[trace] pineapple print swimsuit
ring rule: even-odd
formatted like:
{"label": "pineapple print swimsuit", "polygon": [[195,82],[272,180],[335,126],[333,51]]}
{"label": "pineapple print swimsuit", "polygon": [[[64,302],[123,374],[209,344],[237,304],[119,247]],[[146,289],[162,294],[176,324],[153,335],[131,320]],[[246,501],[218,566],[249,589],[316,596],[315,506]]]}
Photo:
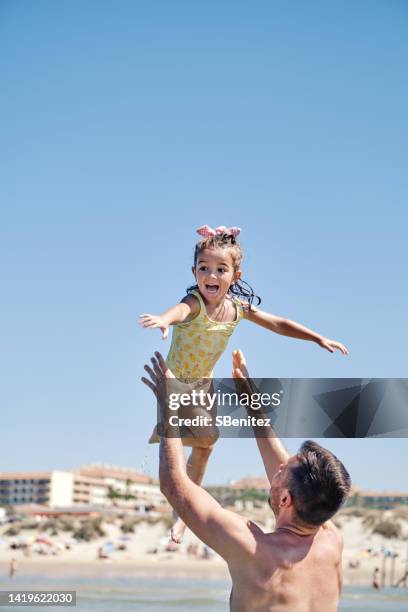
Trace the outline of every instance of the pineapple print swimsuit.
{"label": "pineapple print swimsuit", "polygon": [[211,378],[214,366],[226,348],[229,338],[237,325],[243,317],[243,308],[241,302],[233,296],[232,299],[236,307],[236,319],[231,322],[213,321],[208,317],[203,299],[198,291],[190,292],[197,298],[200,304],[200,312],[193,320],[175,325],[173,331],[172,341],[166,363],[175,376],[180,380],[192,378]]}

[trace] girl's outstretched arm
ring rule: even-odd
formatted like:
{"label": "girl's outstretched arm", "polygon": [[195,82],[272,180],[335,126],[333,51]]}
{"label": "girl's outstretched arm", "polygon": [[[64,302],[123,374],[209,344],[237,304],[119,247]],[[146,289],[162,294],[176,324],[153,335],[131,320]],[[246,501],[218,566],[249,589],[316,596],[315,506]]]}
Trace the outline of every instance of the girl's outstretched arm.
{"label": "girl's outstretched arm", "polygon": [[318,345],[332,353],[337,349],[344,355],[348,355],[348,349],[341,343],[324,337],[310,329],[296,322],[265,312],[253,307],[250,310],[247,306],[244,310],[244,318],[278,334],[299,339],[312,341],[317,343]]}
{"label": "girl's outstretched arm", "polygon": [[190,320],[196,317],[199,311],[199,301],[192,295],[186,295],[182,301],[169,309],[161,315],[147,314],[143,314],[139,315],[139,322],[142,327],[147,328],[160,328],[162,332],[162,339],[168,338],[169,326],[172,325]]}

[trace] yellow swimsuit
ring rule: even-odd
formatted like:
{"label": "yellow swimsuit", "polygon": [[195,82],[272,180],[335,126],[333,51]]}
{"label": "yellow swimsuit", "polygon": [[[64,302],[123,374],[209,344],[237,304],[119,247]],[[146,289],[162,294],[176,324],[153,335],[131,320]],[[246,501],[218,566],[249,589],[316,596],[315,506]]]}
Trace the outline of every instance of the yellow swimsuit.
{"label": "yellow swimsuit", "polygon": [[200,304],[200,312],[193,320],[175,325],[173,332],[172,341],[166,363],[175,376],[180,379],[195,378],[211,378],[214,366],[226,348],[229,338],[237,325],[243,317],[243,310],[241,302],[235,297],[231,298],[236,306],[236,320],[229,322],[213,321],[208,317],[203,299],[198,291],[190,292],[197,298]]}

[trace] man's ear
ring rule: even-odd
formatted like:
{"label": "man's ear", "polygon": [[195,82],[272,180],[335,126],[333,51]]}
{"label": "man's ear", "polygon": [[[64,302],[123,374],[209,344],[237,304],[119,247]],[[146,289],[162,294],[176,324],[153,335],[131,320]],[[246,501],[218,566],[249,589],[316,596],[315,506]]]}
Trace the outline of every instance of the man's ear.
{"label": "man's ear", "polygon": [[280,500],[280,507],[290,508],[293,504],[293,499],[291,493],[288,489],[284,489],[281,491]]}
{"label": "man's ear", "polygon": [[194,265],[192,268],[193,277],[194,276],[196,279],[196,269]]}

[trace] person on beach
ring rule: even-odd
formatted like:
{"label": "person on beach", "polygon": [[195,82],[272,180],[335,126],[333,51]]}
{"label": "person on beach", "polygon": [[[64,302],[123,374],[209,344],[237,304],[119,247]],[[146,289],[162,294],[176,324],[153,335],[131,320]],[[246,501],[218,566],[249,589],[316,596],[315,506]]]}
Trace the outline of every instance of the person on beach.
{"label": "person on beach", "polygon": [[[312,341],[332,353],[337,349],[344,355],[348,354],[346,347],[341,343],[327,338],[295,322],[260,310],[253,305],[254,299],[260,300],[249,285],[242,280],[240,267],[243,256],[243,251],[237,240],[241,228],[221,226],[215,229],[205,225],[196,230],[202,239],[196,244],[192,271],[197,283],[188,289],[181,302],[160,315],[140,314],[140,323],[145,328],[162,330],[162,339],[167,339],[170,325],[174,326],[172,341],[166,362],[176,378],[182,381],[201,378],[212,379],[214,367],[226,348],[229,338],[240,321],[245,319],[283,336]],[[206,436],[183,438],[183,445],[193,447],[187,466],[188,475],[195,483],[201,484],[210,454],[218,436],[216,426],[208,429]],[[181,542],[186,526],[178,516],[171,530],[171,537],[176,544]],[[149,442],[158,444],[159,438],[156,426]]]}
{"label": "person on beach", "polygon": [[17,567],[17,562],[15,558],[11,558],[9,565],[9,578],[12,579],[13,579],[16,573]]}
{"label": "person on beach", "polygon": [[372,587],[377,590],[381,589],[380,588],[380,571],[378,567],[377,566],[374,570],[373,574],[372,583]]}
{"label": "person on beach", "polygon": [[[153,391],[159,404],[165,429],[161,438],[159,472],[161,490],[186,525],[207,545],[217,552],[227,562],[232,580],[230,607],[233,612],[294,612],[335,612],[342,587],[342,538],[331,519],[341,506],[350,492],[351,483],[349,474],[338,458],[315,442],[305,441],[296,455],[290,456],[270,426],[255,427],[254,432],[270,485],[269,504],[276,518],[275,532],[266,533],[253,522],[225,509],[206,491],[191,480],[186,471],[182,442],[169,424],[168,380],[174,377],[160,353],[156,352],[152,362],[153,367],[145,366],[150,378],[143,377],[142,381]],[[233,375],[238,393],[252,392],[254,386],[249,377],[242,352],[236,350],[233,354]]]}
{"label": "person on beach", "polygon": [[408,575],[408,569],[403,576],[401,578],[395,585],[397,587],[401,586],[406,587],[407,587]]}

